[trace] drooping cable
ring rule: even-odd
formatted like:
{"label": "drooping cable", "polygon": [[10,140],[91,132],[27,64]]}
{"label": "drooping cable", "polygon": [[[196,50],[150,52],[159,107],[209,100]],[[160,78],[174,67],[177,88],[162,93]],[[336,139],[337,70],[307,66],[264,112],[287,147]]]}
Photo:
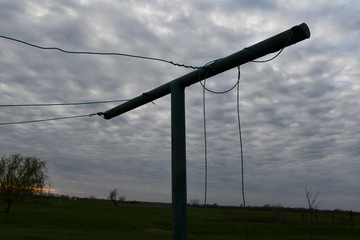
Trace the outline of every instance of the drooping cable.
{"label": "drooping cable", "polygon": [[[279,51],[278,51],[276,55],[268,59],[264,60],[253,60],[250,62],[259,63],[264,63],[269,62],[273,60],[279,56],[281,54],[285,47],[283,48]],[[248,47],[247,49],[249,49]]]}
{"label": "drooping cable", "polygon": [[[282,52],[284,49],[288,44],[292,38],[294,34],[293,30],[290,35],[289,36],[289,37],[284,45],[280,51],[278,51],[278,53],[274,56],[268,59],[264,60],[253,60],[250,62],[260,63],[264,63],[269,62],[273,60],[279,56]],[[248,50],[255,51],[252,48],[244,48]]]}
{"label": "drooping cable", "polygon": [[[243,144],[241,127],[240,108],[240,79],[241,75],[240,66],[238,66],[238,73],[237,94],[237,111],[238,125],[239,139],[240,151],[241,173],[241,188],[242,196],[243,208],[244,224],[244,228],[246,239],[248,239],[247,213],[246,206],[245,189],[244,168],[244,163]],[[273,60],[279,56],[287,45],[293,36],[294,33],[292,32],[289,37],[287,41],[284,45],[282,49],[274,56],[268,59],[264,60],[254,60],[250,62],[258,63],[262,63],[269,62]],[[245,49],[251,50],[253,50],[249,48]]]}
{"label": "drooping cable", "polygon": [[205,84],[206,81],[209,68],[208,65],[215,63],[218,60],[215,60],[211,61],[205,64],[202,68],[203,69],[206,71],[205,74],[205,79],[203,84],[202,81],[199,81],[199,82],[201,85],[203,89],[204,90],[205,90],[211,93],[216,94],[222,94],[227,93],[234,89],[236,87],[237,83],[236,82],[234,86],[233,86],[227,90],[222,91],[218,91],[212,90],[206,87]]}
{"label": "drooping cable", "polygon": [[205,86],[205,81],[206,81],[205,79],[203,84],[200,80],[200,84],[202,85],[203,89],[211,93],[216,94],[223,94],[227,93],[231,91],[236,87],[238,83],[236,83],[230,88],[226,90],[222,91],[215,91],[210,89]]}
{"label": "drooping cable", "polygon": [[207,140],[207,136],[206,117],[206,86],[206,78],[203,85],[202,83],[203,89],[203,96],[202,94],[203,102],[203,121],[204,141],[204,203],[203,207],[204,211],[204,232],[205,240],[207,239],[207,229],[208,223],[207,225],[208,220],[207,215],[207,193],[208,173],[208,167]]}
{"label": "drooping cable", "polygon": [[237,86],[238,82],[236,82],[233,86],[226,90],[222,91],[218,91],[212,90],[208,88],[205,86],[205,82],[207,78],[207,74],[209,69],[208,70],[208,65],[216,62],[218,60],[215,60],[211,61],[203,66],[202,69],[204,69],[206,71],[205,75],[205,79],[203,84],[202,81],[199,81],[199,82],[201,85],[203,89],[204,90],[205,90],[211,93],[216,94],[223,94],[227,93],[231,91]]}
{"label": "drooping cable", "polygon": [[61,48],[57,47],[46,47],[38,45],[21,40],[14,38],[2,35],[0,35],[0,39],[1,38],[13,41],[33,47],[44,50],[56,50],[64,53],[71,54],[77,54],[98,55],[106,55],[119,56],[135,58],[143,59],[163,62],[171,64],[175,66],[193,69],[199,69],[202,67],[199,67],[177,63],[169,60],[159,58],[136,55],[123,53],[113,52],[102,52],[82,51],[73,51],[65,50]]}
{"label": "drooping cable", "polygon": [[[204,137],[204,157],[205,161],[204,188],[204,215],[205,223],[204,227],[205,229],[205,233],[207,233],[207,199],[208,165],[208,158],[207,137],[206,113],[206,91],[216,94],[224,94],[229,92],[237,86],[237,114],[238,126],[240,145],[240,149],[241,171],[241,188],[244,214],[245,230],[246,239],[248,238],[247,223],[247,219],[245,195],[244,167],[244,163],[243,150],[241,130],[240,117],[240,98],[239,94],[240,76],[240,66],[238,66],[238,72],[237,81],[235,85],[229,89],[221,92],[211,90],[206,87],[206,77],[203,84],[200,82],[203,89],[203,96],[202,94],[203,102],[203,115]],[[207,239],[207,234],[205,234],[205,239]]]}
{"label": "drooping cable", "polygon": [[239,138],[240,152],[241,172],[241,185],[242,199],[244,222],[244,227],[246,239],[248,239],[248,235],[247,218],[246,202],[245,193],[245,188],[244,169],[244,164],[243,145],[242,134],[241,127],[240,108],[240,79],[241,75],[240,66],[238,66],[238,74],[237,93],[237,112],[238,128]]}
{"label": "drooping cable", "polygon": [[49,103],[31,104],[2,104],[1,103],[0,108],[15,107],[39,107],[58,106],[68,106],[83,105],[100,104],[118,102],[125,102],[130,100],[128,99],[123,99],[119,100],[113,100],[99,101],[81,102],[63,103]]}

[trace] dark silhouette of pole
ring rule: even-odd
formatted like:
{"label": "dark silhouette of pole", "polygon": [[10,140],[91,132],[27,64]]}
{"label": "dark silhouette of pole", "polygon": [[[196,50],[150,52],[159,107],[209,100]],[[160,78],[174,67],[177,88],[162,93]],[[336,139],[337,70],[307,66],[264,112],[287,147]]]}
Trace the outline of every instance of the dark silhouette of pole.
{"label": "dark silhouette of pole", "polygon": [[290,29],[224,58],[219,59],[205,66],[147,92],[103,113],[104,119],[110,119],[131,110],[171,93],[171,103],[172,165],[172,195],[173,217],[173,240],[187,240],[187,198],[186,175],[186,147],[185,124],[185,99],[184,95],[185,87],[189,86],[200,81],[218,74],[271,53],[279,51],[286,47],[306,39],[310,37],[310,31],[306,23],[301,24]]}
{"label": "dark silhouette of pole", "polygon": [[180,86],[185,87],[228,70],[266,55],[272,53],[279,51],[284,48],[291,45],[306,39],[310,37],[310,31],[308,27],[305,23],[301,24],[290,29],[244,49],[227,57],[219,59],[203,68],[194,71],[156,88],[107,111],[103,114],[105,119],[110,119],[131,110],[171,93],[171,85],[176,82]]}
{"label": "dark silhouette of pole", "polygon": [[175,83],[171,85],[171,128],[172,150],[172,193],[173,215],[173,233],[174,239],[184,240],[187,239],[187,193],[186,170],[186,140],[185,131],[186,133],[185,124],[185,88]]}

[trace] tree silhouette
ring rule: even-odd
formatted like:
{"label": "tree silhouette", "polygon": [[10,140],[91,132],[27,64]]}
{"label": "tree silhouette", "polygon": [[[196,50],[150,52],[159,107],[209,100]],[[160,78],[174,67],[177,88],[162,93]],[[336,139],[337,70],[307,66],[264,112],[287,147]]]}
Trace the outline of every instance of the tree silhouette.
{"label": "tree silhouette", "polygon": [[305,187],[305,194],[307,202],[309,208],[310,220],[310,236],[312,240],[313,235],[312,231],[313,221],[313,216],[315,213],[316,220],[317,218],[316,212],[320,201],[318,198],[319,192],[314,193],[311,188],[309,189],[306,184]]}
{"label": "tree silhouette", "polygon": [[117,189],[114,189],[110,191],[108,198],[112,203],[115,207],[116,206],[118,205],[117,200],[118,193]]}
{"label": "tree silhouette", "polygon": [[17,202],[23,201],[25,197],[31,195],[44,192],[44,186],[49,185],[48,177],[46,174],[47,166],[45,161],[41,161],[38,157],[23,156],[20,154],[15,154],[13,155],[5,156],[1,157],[0,164],[0,198],[4,200],[7,204],[4,212],[9,212],[12,205]]}

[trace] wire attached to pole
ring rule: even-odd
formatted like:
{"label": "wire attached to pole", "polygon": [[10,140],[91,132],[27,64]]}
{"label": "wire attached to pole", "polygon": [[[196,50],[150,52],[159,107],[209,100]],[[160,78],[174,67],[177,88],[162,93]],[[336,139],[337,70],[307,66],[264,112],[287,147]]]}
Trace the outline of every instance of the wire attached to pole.
{"label": "wire attached to pole", "polygon": [[206,91],[216,94],[224,94],[229,92],[237,86],[237,115],[240,149],[241,173],[241,188],[243,207],[244,212],[245,234],[247,240],[248,238],[247,223],[247,219],[245,195],[244,167],[244,163],[243,148],[241,131],[240,112],[240,98],[239,94],[240,90],[239,85],[240,87],[240,79],[241,75],[240,70],[240,66],[237,66],[238,72],[237,81],[235,85],[229,89],[221,92],[210,90],[206,87],[206,77],[202,84],[200,81],[203,88],[203,116],[204,138],[204,157],[205,161],[204,188],[204,216],[205,222],[204,226],[205,232],[205,239],[207,239],[207,200],[208,166],[208,160],[207,137],[206,113]]}
{"label": "wire attached to pole", "polygon": [[[259,63],[264,63],[269,62],[273,60],[279,56],[288,44],[292,38],[294,34],[294,31],[292,31],[289,37],[284,45],[282,49],[280,49],[276,55],[268,59],[264,60],[253,60],[250,62]],[[255,51],[251,48],[244,48],[251,51]]]}
{"label": "wire attached to pole", "polygon": [[244,222],[245,234],[247,240],[248,238],[248,225],[246,205],[245,191],[244,162],[243,147],[242,134],[241,127],[240,108],[240,79],[241,75],[240,66],[238,66],[238,74],[237,93],[237,112],[238,128],[239,138],[240,152],[241,172],[241,185],[243,212],[244,218]]}
{"label": "wire attached to pole", "polygon": [[173,61],[168,60],[159,58],[136,55],[123,53],[113,52],[102,52],[82,51],[73,51],[65,50],[61,48],[57,47],[46,47],[38,45],[21,40],[14,38],[2,35],[0,35],[0,39],[1,38],[13,41],[30,46],[36,48],[44,50],[56,50],[64,53],[71,54],[77,54],[98,55],[106,55],[119,56],[135,58],[157,61],[168,63],[175,66],[193,69],[199,69],[202,67],[199,67],[188,65],[173,62]]}
{"label": "wire attached to pole", "polygon": [[92,117],[97,115],[102,117],[103,113],[101,112],[97,112],[99,113],[87,114],[83,115],[69,116],[64,117],[50,118],[46,119],[32,120],[25,121],[11,122],[6,122],[0,123],[0,126],[9,125],[25,124],[30,123],[37,123],[42,122],[53,121],[69,119],[79,118],[88,117]]}
{"label": "wire attached to pole", "polygon": [[41,107],[60,106],[71,106],[82,105],[101,104],[108,103],[121,102],[125,102],[130,100],[128,99],[123,99],[121,100],[113,100],[99,101],[81,102],[63,103],[49,103],[31,104],[2,104],[1,103],[0,108],[17,107]]}
{"label": "wire attached to pole", "polygon": [[205,240],[207,239],[207,225],[208,227],[207,220],[207,192],[208,172],[208,163],[207,144],[207,136],[206,117],[206,98],[205,100],[206,92],[206,78],[204,81],[204,84],[202,84],[203,88],[203,120],[204,140],[204,187],[204,203],[203,207],[204,211],[204,224]]}

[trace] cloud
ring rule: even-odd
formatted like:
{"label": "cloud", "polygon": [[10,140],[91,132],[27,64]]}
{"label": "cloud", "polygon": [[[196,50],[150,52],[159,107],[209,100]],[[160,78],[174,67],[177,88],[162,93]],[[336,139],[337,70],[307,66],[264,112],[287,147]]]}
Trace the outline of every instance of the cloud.
{"label": "cloud", "polygon": [[[245,183],[247,202],[251,205],[276,204],[280,203],[286,206],[305,206],[304,184],[320,191],[321,207],[359,210],[357,185],[359,168],[359,82],[358,40],[359,5],[357,1],[338,2],[316,1],[291,2],[287,1],[208,1],[121,1],[63,1],[59,4],[41,0],[29,2],[0,2],[0,34],[48,47],[58,47],[72,51],[118,52],[160,58],[195,66],[201,66],[212,60],[224,57],[303,22],[308,24],[312,33],[311,38],[285,49],[279,57],[268,63],[248,63],[241,66],[240,93],[240,111],[245,161]],[[116,188],[129,199],[156,201],[171,201],[171,188],[170,97],[167,96],[111,120],[96,117],[31,124],[1,126],[1,154],[19,153],[37,156],[48,161],[54,187],[70,195],[80,192],[85,196],[106,197],[110,190]],[[0,38],[0,93],[3,104],[73,102],[132,98],[192,71],[164,63],[117,56],[83,55],[67,54],[52,50],[45,51]],[[207,129],[209,202],[237,205],[241,203],[241,170],[235,90],[223,95],[206,94],[206,117]],[[204,144],[202,99],[202,86],[196,84],[186,89],[187,162],[189,198],[202,199],[204,190]],[[108,110],[117,104],[32,108],[1,108],[0,122],[17,121],[94,113]],[[237,71],[233,69],[209,79],[206,84],[209,88],[218,91],[229,89],[237,81]]]}

